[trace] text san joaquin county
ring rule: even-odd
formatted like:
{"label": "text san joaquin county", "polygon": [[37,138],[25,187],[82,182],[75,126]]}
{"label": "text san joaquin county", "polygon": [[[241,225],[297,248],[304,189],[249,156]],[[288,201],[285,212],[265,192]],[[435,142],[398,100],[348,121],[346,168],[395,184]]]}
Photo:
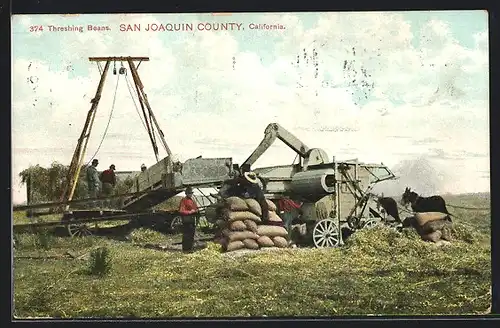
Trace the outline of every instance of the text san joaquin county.
{"label": "text san joaquin county", "polygon": [[286,28],[282,25],[277,23],[271,24],[257,24],[251,23],[245,26],[241,23],[227,22],[229,23],[217,23],[201,22],[199,23],[167,23],[165,24],[161,23],[139,24],[120,24],[119,28],[121,32],[137,32],[141,31],[152,32],[166,32],[189,31],[238,31],[245,30],[246,27],[251,30],[283,30]]}

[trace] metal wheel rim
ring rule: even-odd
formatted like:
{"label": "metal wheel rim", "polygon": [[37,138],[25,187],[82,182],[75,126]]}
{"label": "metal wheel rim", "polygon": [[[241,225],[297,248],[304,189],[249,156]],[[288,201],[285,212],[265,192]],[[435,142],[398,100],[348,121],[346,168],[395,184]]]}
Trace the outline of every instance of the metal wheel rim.
{"label": "metal wheel rim", "polygon": [[88,225],[86,224],[68,224],[67,226],[68,232],[71,237],[83,237],[92,235],[92,233]]}
{"label": "metal wheel rim", "polygon": [[172,231],[174,231],[179,230],[182,225],[182,218],[179,216],[177,216],[173,218],[170,224],[170,227]]}
{"label": "metal wheel rim", "polygon": [[367,229],[371,229],[379,225],[379,221],[377,220],[368,220],[368,222],[367,220],[363,226],[363,228]]}
{"label": "metal wheel rim", "polygon": [[329,219],[325,219],[316,223],[313,229],[312,235],[314,245],[318,248],[329,247],[336,247],[340,242],[340,237],[339,230],[337,226],[333,220]]}

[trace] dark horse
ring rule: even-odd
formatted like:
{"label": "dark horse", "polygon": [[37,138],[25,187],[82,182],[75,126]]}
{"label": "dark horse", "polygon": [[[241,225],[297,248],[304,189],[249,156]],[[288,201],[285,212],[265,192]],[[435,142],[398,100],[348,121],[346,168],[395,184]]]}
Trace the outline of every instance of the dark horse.
{"label": "dark horse", "polygon": [[416,193],[412,191],[407,187],[402,195],[401,204],[405,206],[410,203],[413,211],[418,213],[425,212],[438,212],[443,213],[448,215],[447,219],[451,221],[449,217],[454,215],[448,212],[445,201],[442,197],[437,195],[428,197],[421,197]]}
{"label": "dark horse", "polygon": [[388,214],[394,218],[399,222],[401,222],[401,221],[396,200],[390,197],[378,197],[378,202],[385,211]]}

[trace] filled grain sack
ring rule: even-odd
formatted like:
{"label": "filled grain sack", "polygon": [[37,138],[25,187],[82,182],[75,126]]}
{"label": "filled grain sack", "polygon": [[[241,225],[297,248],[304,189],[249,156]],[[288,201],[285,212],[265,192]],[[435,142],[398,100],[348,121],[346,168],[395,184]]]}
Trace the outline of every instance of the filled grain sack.
{"label": "filled grain sack", "polygon": [[277,237],[273,237],[272,240],[275,246],[279,248],[284,248],[288,247],[288,243],[286,239],[284,237],[276,236]]}
{"label": "filled grain sack", "polygon": [[245,220],[244,223],[246,226],[246,230],[251,231],[255,233],[257,233],[257,227],[258,229],[257,223],[251,220]]}
{"label": "filled grain sack", "polygon": [[231,210],[232,211],[246,211],[249,209],[245,200],[241,198],[232,196],[234,197],[228,197],[225,201],[225,206],[226,208]]}
{"label": "filled grain sack", "polygon": [[262,212],[261,207],[258,201],[254,199],[248,198],[250,199],[245,199],[245,201],[248,207],[248,210],[253,213],[260,217],[262,216]]}
{"label": "filled grain sack", "polygon": [[436,242],[440,240],[442,235],[441,231],[435,231],[430,233],[422,235],[421,238],[426,241],[429,241]]}
{"label": "filled grain sack", "polygon": [[258,239],[259,237],[256,233],[249,231],[233,231],[225,230],[223,233],[224,235],[230,242],[235,241],[242,241],[245,239]]}
{"label": "filled grain sack", "polygon": [[273,247],[275,246],[273,241],[270,237],[266,236],[260,236],[257,240],[258,245],[261,247]]}
{"label": "filled grain sack", "polygon": [[270,200],[266,199],[267,204],[268,202],[269,211],[274,211],[274,213],[277,209],[276,205]]}
{"label": "filled grain sack", "polygon": [[267,225],[259,225],[257,229],[257,235],[262,236],[274,237],[278,236],[283,237],[287,237],[288,234],[286,229],[284,227]]}
{"label": "filled grain sack", "polygon": [[430,221],[425,223],[422,227],[422,231],[424,234],[429,233],[436,231],[441,230],[446,227],[450,226],[451,224],[448,220],[444,219],[440,219],[442,220]]}
{"label": "filled grain sack", "polygon": [[261,218],[253,213],[249,211],[231,211],[225,210],[223,213],[223,217],[229,222],[251,220],[258,223],[262,222],[261,221]]}
{"label": "filled grain sack", "polygon": [[415,213],[415,218],[418,225],[422,226],[428,222],[430,222],[445,219],[447,216],[447,214],[438,212],[424,212],[420,213]]}
{"label": "filled grain sack", "polygon": [[230,230],[235,231],[244,231],[248,229],[243,221],[234,221],[230,223],[229,228]]}
{"label": "filled grain sack", "polygon": [[227,244],[227,246],[223,249],[228,252],[234,251],[245,248],[245,244],[241,241],[237,240],[239,241],[234,241]]}
{"label": "filled grain sack", "polygon": [[245,246],[245,248],[254,250],[258,250],[259,249],[259,245],[255,239],[246,239],[242,241]]}
{"label": "filled grain sack", "polygon": [[269,221],[272,222],[282,222],[282,219],[278,216],[279,215],[275,213],[277,212],[269,211]]}

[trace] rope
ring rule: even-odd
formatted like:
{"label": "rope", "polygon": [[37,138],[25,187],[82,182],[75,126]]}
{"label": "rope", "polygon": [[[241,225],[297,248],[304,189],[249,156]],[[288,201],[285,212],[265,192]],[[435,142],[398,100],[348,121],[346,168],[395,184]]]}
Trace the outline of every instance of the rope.
{"label": "rope", "polygon": [[132,89],[131,83],[128,78],[128,76],[126,73],[126,78],[127,88],[134,104],[136,111],[139,117],[142,124],[146,131],[147,131],[147,128],[145,124],[139,111],[139,109],[132,92],[131,87]]}
{"label": "rope", "polygon": [[116,100],[118,85],[119,85],[120,75],[118,75],[113,99],[112,106],[109,118],[104,133],[102,137],[99,145],[96,151],[92,156],[88,162],[87,162],[86,166],[88,166],[97,154],[99,151],[101,147],[107,133],[110,123],[114,109]]}
{"label": "rope", "polygon": [[[471,210],[491,210],[491,208],[485,207],[472,207],[462,206],[450,204],[446,204],[447,207],[462,209]],[[402,207],[398,204],[397,203],[398,208],[408,213],[414,213]],[[376,194],[371,194],[377,198],[381,198],[381,196]]]}
{"label": "rope", "polygon": [[484,208],[478,207],[468,207],[455,205],[449,204],[445,204],[448,206],[454,208],[464,209],[469,210],[491,210],[491,208],[490,208],[482,207]]}

